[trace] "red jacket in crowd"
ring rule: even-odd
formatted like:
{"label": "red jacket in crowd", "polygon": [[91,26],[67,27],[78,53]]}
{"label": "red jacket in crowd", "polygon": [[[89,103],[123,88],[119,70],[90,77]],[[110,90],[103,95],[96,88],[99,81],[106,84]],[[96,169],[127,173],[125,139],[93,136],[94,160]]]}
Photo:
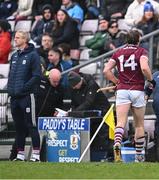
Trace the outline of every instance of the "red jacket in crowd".
{"label": "red jacket in crowd", "polygon": [[0,64],[4,64],[8,62],[8,56],[11,50],[11,36],[9,32],[3,32],[1,33],[0,34]]}

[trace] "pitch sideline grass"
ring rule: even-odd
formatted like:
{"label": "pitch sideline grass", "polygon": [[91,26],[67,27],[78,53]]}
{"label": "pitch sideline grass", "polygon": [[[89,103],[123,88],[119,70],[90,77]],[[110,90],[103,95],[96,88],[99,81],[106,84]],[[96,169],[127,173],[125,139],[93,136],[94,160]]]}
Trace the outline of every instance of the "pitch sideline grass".
{"label": "pitch sideline grass", "polygon": [[88,163],[41,163],[19,162],[14,162],[0,161],[0,179],[159,179],[159,163],[117,163],[119,164],[113,163],[92,163],[94,162]]}

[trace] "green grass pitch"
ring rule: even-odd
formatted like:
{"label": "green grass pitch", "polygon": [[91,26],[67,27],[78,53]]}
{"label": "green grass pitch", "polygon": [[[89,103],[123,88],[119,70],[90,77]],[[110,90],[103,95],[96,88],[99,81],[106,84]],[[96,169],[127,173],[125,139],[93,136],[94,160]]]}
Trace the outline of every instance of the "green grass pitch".
{"label": "green grass pitch", "polygon": [[77,163],[56,163],[40,162],[42,163],[36,162],[32,163],[28,162],[18,162],[0,161],[0,179],[159,179],[159,163],[151,163],[147,162],[143,163],[111,163],[101,162]]}

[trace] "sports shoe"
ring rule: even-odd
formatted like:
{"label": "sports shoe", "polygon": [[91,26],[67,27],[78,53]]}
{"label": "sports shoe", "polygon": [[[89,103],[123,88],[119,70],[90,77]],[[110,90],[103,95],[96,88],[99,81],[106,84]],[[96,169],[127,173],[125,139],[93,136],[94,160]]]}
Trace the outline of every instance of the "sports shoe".
{"label": "sports shoe", "polygon": [[119,145],[114,145],[113,149],[114,151],[114,161],[117,162],[122,162],[121,153],[121,146]]}
{"label": "sports shoe", "polygon": [[33,162],[40,162],[40,160],[38,159],[32,158],[28,161]]}
{"label": "sports shoe", "polygon": [[9,158],[9,160],[12,161],[15,159],[16,159],[17,155],[17,150],[13,150],[12,148]]}
{"label": "sports shoe", "polygon": [[25,157],[24,154],[22,154],[18,153],[16,158],[12,160],[15,161],[25,161]]}
{"label": "sports shoe", "polygon": [[40,159],[38,154],[32,154],[32,157],[30,158],[30,162],[40,162]]}
{"label": "sports shoe", "polygon": [[35,158],[32,158],[28,161],[33,162],[40,162],[40,160]]}
{"label": "sports shoe", "polygon": [[135,157],[135,162],[144,162],[145,160],[145,156],[142,154],[136,154]]}

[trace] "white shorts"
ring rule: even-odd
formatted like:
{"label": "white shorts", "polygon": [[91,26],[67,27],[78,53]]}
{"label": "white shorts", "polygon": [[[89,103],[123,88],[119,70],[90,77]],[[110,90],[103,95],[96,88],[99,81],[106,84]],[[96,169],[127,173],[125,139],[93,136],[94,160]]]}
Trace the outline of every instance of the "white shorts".
{"label": "white shorts", "polygon": [[116,105],[126,104],[130,104],[131,103],[133,107],[142,107],[146,106],[145,94],[144,91],[134,90],[117,90],[116,99]]}

